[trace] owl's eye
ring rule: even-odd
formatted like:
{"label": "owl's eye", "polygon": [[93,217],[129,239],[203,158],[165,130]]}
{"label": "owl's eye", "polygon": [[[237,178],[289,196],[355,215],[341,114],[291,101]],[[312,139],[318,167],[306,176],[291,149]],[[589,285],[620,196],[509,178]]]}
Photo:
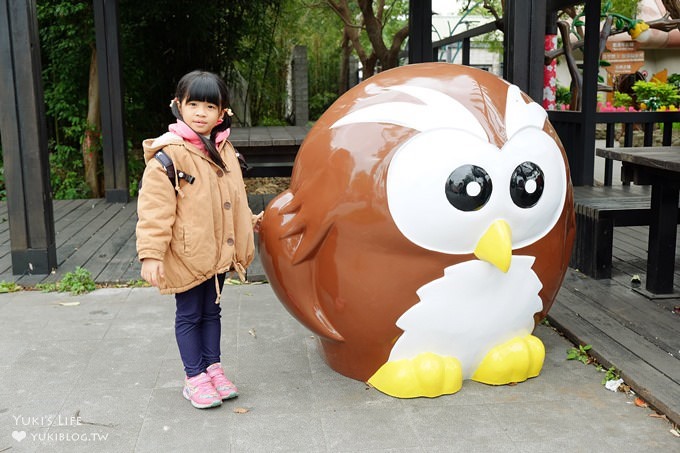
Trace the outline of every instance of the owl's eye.
{"label": "owl's eye", "polygon": [[539,166],[532,162],[526,161],[515,168],[510,179],[510,194],[514,204],[521,208],[530,208],[536,205],[543,192],[544,186],[544,176],[543,172]]}
{"label": "owl's eye", "polygon": [[492,184],[491,179],[488,174],[483,168],[470,164],[457,167],[449,176],[445,184],[445,193],[448,200],[451,205],[460,210],[466,212],[478,210],[484,206],[490,198],[492,190]]}

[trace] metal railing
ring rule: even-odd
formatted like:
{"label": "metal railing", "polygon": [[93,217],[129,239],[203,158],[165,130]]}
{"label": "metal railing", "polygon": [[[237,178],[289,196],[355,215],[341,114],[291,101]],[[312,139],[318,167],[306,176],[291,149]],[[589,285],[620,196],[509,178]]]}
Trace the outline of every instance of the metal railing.
{"label": "metal railing", "polygon": [[[680,111],[632,112],[596,112],[592,115],[584,115],[580,112],[560,111],[548,111],[549,118],[560,138],[568,156],[575,185],[590,185],[594,175],[593,167],[595,144],[592,140],[592,149],[579,149],[584,129],[586,125],[585,118],[592,117],[596,128],[598,124],[606,124],[605,147],[615,147],[617,127],[622,129],[623,143],[619,146],[630,147],[634,146],[634,130],[641,130],[643,136],[641,146],[654,146],[654,132],[657,128],[662,129],[661,146],[669,146],[672,142],[672,130],[674,125],[680,124]],[[613,164],[610,159],[605,159],[604,185],[612,185],[612,170]],[[574,174],[574,168],[577,172],[583,168],[590,168],[590,174]],[[587,165],[583,165],[586,159],[590,160]]]}
{"label": "metal railing", "polygon": [[447,38],[432,43],[433,53],[433,61],[438,61],[438,55],[441,48],[454,43],[462,42],[462,64],[469,66],[470,64],[470,57],[471,39],[475,37],[494,32],[499,29],[496,22],[494,21],[470,29]]}

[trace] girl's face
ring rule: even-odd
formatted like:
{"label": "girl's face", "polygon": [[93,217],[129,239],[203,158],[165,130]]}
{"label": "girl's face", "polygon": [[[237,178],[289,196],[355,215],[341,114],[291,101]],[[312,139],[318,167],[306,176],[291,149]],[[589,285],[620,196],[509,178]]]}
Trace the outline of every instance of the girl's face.
{"label": "girl's face", "polygon": [[191,127],[197,133],[205,136],[210,135],[211,131],[221,120],[226,110],[220,109],[218,105],[209,102],[192,100],[188,102],[185,98],[179,105],[179,110],[185,123]]}

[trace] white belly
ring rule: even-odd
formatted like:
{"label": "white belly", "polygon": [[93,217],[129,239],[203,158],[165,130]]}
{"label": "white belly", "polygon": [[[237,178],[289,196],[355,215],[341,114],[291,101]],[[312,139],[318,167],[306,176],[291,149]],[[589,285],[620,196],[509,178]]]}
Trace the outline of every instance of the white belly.
{"label": "white belly", "polygon": [[392,361],[414,357],[423,352],[432,352],[442,356],[451,356],[460,360],[463,370],[463,379],[469,378],[489,350],[493,347],[515,337],[530,334],[534,327],[533,315],[542,310],[542,303],[538,294],[543,285],[531,268],[536,258],[529,256],[513,256],[509,270],[506,274],[485,261],[473,260],[445,268],[443,277],[423,285],[417,292],[420,301],[403,314],[397,321],[397,326],[405,331],[392,348],[389,360]]}

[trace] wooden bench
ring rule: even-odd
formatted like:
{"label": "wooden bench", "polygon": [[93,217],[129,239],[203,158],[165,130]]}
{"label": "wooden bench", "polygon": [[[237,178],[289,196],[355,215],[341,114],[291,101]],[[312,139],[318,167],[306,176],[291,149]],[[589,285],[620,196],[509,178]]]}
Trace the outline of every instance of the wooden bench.
{"label": "wooden bench", "polygon": [[[649,225],[651,217],[651,193],[647,190],[634,190],[629,187],[622,189],[618,187],[575,187],[576,238],[570,262],[570,266],[595,279],[611,278],[613,239],[614,226],[636,226]],[[680,219],[680,207],[678,213]]]}
{"label": "wooden bench", "polygon": [[231,131],[230,140],[236,149],[243,154],[250,169],[244,176],[254,177],[273,176],[290,176],[298,150],[308,131],[309,127],[295,126],[269,126],[267,127],[254,127],[250,128],[234,127]]}

